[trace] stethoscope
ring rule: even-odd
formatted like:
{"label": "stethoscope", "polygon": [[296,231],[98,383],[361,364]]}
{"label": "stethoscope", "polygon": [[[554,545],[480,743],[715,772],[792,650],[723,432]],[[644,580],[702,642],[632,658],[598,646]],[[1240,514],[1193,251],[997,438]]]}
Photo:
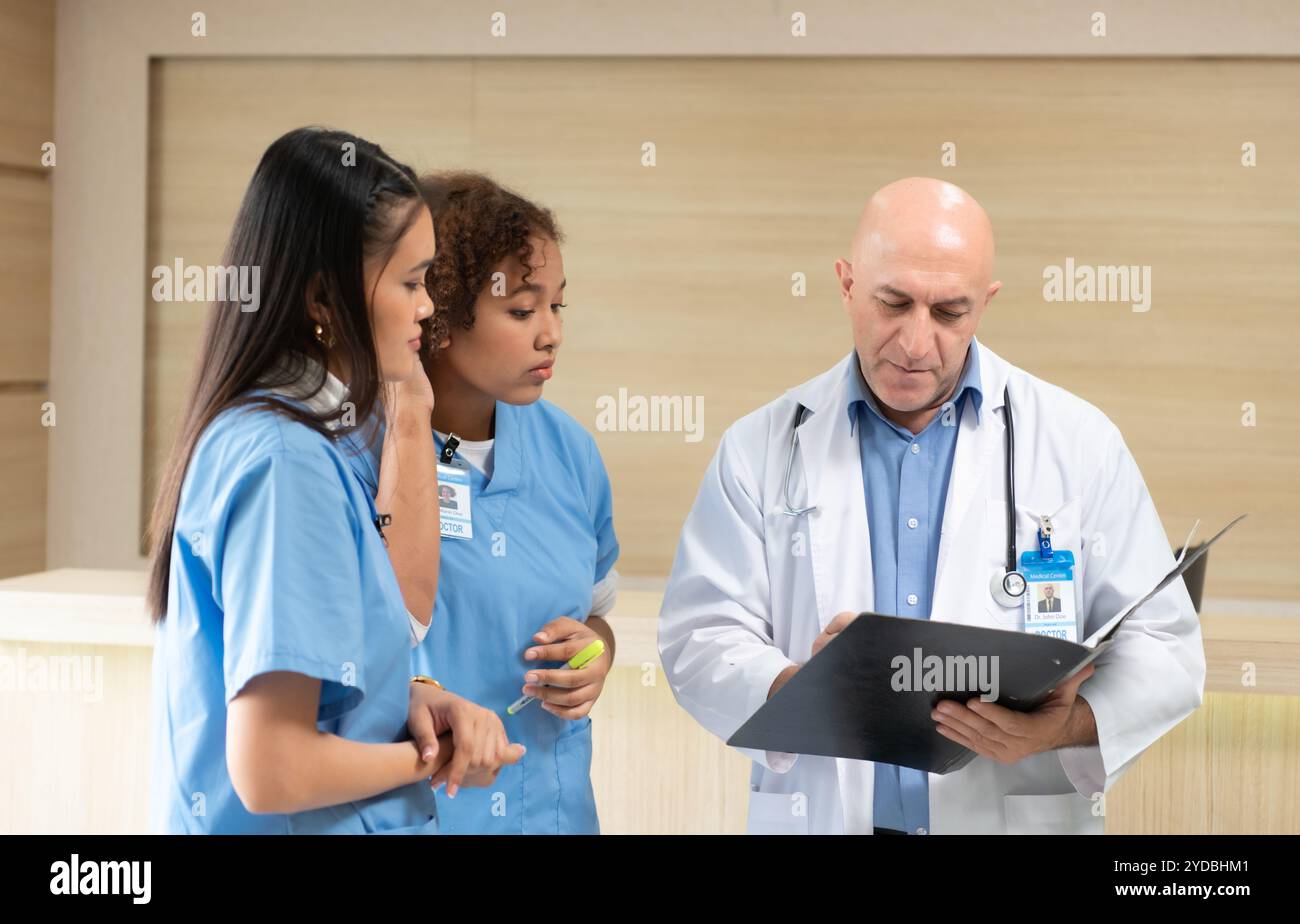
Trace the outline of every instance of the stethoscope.
{"label": "stethoscope", "polygon": [[[1007,555],[1004,570],[1001,574],[995,573],[990,581],[990,593],[997,602],[1008,607],[1021,605],[1028,586],[1025,577],[1018,569],[1015,524],[1014,445],[1014,425],[1012,407],[1009,396],[1009,386],[1004,386],[1006,465],[1005,474],[1007,503],[1006,516]],[[1045,527],[1050,537],[1050,524]]]}
{"label": "stethoscope", "polygon": [[[1004,387],[1006,466],[1005,471],[1006,493],[1007,543],[1005,569],[991,576],[990,593],[996,601],[1008,607],[1021,605],[1027,588],[1027,582],[1017,566],[1018,557],[1015,530],[1014,435],[1013,414],[1008,387]],[[796,412],[783,486],[784,508],[781,512],[790,517],[803,516],[817,509],[817,505],[795,508],[790,501],[790,483],[794,459],[799,442],[798,430],[807,408],[799,403]],[[1050,524],[1045,524],[1047,534],[1050,538]]]}

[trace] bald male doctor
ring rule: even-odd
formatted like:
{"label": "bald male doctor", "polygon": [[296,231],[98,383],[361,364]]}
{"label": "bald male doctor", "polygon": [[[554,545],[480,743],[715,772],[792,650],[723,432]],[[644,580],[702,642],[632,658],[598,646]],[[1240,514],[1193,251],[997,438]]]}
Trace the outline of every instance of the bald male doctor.
{"label": "bald male doctor", "polygon": [[[1072,593],[1080,641],[1156,583],[1174,564],[1170,546],[1141,474],[1118,429],[1093,405],[1008,363],[974,336],[999,283],[992,280],[994,245],[989,219],[977,201],[951,183],[911,177],[880,189],[865,206],[849,258],[835,264],[855,349],[831,369],[738,421],[725,432],[683,529],[659,619],[659,655],[677,700],[709,731],[725,740],[860,611],[1024,631],[1023,600],[1005,605],[991,591],[1007,568],[1006,399],[1013,405],[1016,548],[1035,551],[1047,517],[1053,549],[1074,552],[1074,578],[1057,592]],[[1201,703],[1206,666],[1198,621],[1183,581],[1175,581],[1125,622],[1110,650],[1029,714],[978,700],[945,702],[931,715],[937,732],[977,752],[974,761],[946,776],[864,761],[741,749],[753,761],[748,828],[751,833],[1102,833],[1105,792],[1132,761]]]}

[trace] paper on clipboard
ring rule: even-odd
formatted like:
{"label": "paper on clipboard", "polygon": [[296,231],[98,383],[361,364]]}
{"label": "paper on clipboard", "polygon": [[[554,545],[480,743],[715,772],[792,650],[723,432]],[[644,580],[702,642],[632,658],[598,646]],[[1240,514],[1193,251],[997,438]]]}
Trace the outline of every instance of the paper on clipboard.
{"label": "paper on clipboard", "polygon": [[1200,522],[1199,518],[1193,525],[1175,563],[1175,567],[1162,578],[1152,589],[1129,605],[1081,643],[1092,649],[1111,638],[1125,619],[1187,570],[1215,543],[1248,514],[1241,514],[1226,525],[1214,536],[1188,556],[1187,551]]}

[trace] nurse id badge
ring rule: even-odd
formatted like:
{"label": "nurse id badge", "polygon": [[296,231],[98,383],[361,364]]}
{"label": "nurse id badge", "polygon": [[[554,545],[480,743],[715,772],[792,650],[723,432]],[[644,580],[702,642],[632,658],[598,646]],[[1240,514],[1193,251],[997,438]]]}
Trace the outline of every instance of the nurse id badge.
{"label": "nurse id badge", "polygon": [[1027,585],[1024,597],[1024,630],[1030,634],[1051,636],[1073,642],[1078,642],[1073,576],[1074,552],[1057,550],[1045,558],[1037,551],[1023,553],[1021,557],[1021,570]]}
{"label": "nurse id badge", "polygon": [[470,475],[464,464],[454,461],[450,463],[437,463],[439,515],[440,514],[440,537],[470,540],[473,536],[472,528]]}

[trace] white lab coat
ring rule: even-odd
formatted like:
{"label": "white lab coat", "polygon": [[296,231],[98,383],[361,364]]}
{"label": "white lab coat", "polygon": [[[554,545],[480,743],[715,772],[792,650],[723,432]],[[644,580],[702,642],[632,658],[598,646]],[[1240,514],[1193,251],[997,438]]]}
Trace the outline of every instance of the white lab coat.
{"label": "white lab coat", "polygon": [[[677,701],[709,731],[725,740],[764,703],[770,685],[782,668],[809,659],[814,638],[838,612],[874,609],[870,540],[858,442],[847,411],[856,352],[835,367],[738,421],[724,435],[683,529],[660,615],[658,651]],[[1054,547],[1076,553],[1074,592],[1082,640],[1173,568],[1173,555],[1149,493],[1119,430],[1096,407],[1011,365],[980,343],[982,407],[977,416],[970,398],[963,409],[940,537],[931,619],[1018,630],[1018,608],[1005,608],[990,596],[990,578],[1005,566],[1004,384],[1009,383],[1014,416],[1018,552],[1036,548],[1037,514],[1051,516]],[[1081,691],[1095,715],[1100,745],[1047,751],[1008,766],[980,756],[957,772],[929,775],[930,833],[1102,833],[1105,792],[1138,755],[1201,704],[1206,666],[1198,621],[1183,581],[1176,581],[1129,618]],[[741,749],[753,761],[748,828],[753,833],[872,833],[874,771],[872,762]],[[807,516],[786,516],[783,486],[797,404],[807,407],[791,481],[792,507],[817,505]]]}

